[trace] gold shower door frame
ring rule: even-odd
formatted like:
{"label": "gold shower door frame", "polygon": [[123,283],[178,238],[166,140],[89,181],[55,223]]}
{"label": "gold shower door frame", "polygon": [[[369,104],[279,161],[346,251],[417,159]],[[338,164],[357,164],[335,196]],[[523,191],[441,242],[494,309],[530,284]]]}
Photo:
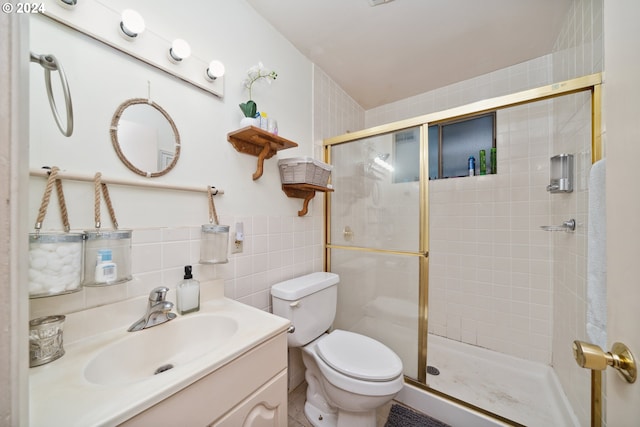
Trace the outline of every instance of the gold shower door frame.
{"label": "gold shower door frame", "polygon": [[[429,388],[426,382],[428,315],[429,228],[428,165],[428,126],[442,122],[465,118],[493,111],[586,91],[591,91],[592,155],[592,164],[602,158],[601,128],[601,89],[602,77],[600,73],[594,74],[515,93],[474,102],[466,105],[424,115],[326,139],[323,141],[325,162],[331,164],[331,146],[357,141],[361,139],[416,127],[420,127],[420,132],[419,233],[419,252],[407,252],[359,247],[335,245],[330,242],[331,218],[331,193],[325,193],[325,231],[324,235],[325,251],[325,271],[331,271],[331,249],[339,249],[412,256],[420,257],[419,268],[418,365],[418,376],[417,380],[405,376],[405,381],[417,387],[439,395],[463,405],[502,420],[512,422],[485,410],[468,404],[453,397]],[[601,419],[600,398],[600,376],[595,374],[592,378],[592,421]]]}

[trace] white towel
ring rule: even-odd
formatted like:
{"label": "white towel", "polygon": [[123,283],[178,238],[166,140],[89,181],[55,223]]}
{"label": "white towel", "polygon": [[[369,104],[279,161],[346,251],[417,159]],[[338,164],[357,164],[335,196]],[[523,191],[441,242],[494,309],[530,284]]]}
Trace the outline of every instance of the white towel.
{"label": "white towel", "polygon": [[593,164],[590,172],[589,185],[588,225],[587,236],[588,243],[587,274],[587,320],[586,329],[588,340],[604,349],[608,348],[607,343],[606,322],[607,318],[606,283],[606,205],[605,180],[606,158]]}

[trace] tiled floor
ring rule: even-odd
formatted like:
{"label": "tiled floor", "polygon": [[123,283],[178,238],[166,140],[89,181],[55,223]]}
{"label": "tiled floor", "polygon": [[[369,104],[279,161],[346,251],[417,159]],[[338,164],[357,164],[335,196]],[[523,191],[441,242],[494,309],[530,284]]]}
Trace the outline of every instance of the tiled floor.
{"label": "tiled floor", "polygon": [[[305,381],[303,383],[290,393],[289,392],[288,405],[288,427],[312,427],[312,425],[306,418],[304,414],[304,406],[307,386]],[[377,427],[384,427],[391,407],[394,401],[392,401],[377,410]]]}

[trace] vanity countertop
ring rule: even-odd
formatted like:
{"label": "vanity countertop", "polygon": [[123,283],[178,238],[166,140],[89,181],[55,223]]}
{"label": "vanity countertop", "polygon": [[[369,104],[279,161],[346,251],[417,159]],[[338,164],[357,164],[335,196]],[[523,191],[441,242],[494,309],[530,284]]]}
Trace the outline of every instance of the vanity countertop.
{"label": "vanity countertop", "polygon": [[[200,311],[182,316],[166,324],[198,316],[220,316],[237,321],[237,331],[220,345],[203,355],[165,372],[128,383],[118,382],[114,384],[96,384],[86,380],[85,371],[97,353],[109,345],[126,339],[133,334],[139,334],[155,329],[155,333],[160,333],[165,324],[137,332],[126,332],[133,315],[117,316],[124,308],[135,306],[139,315],[144,312],[147,297],[141,297],[115,304],[108,308],[100,307],[92,314],[90,310],[76,314],[67,315],[65,326],[65,355],[59,359],[38,367],[30,368],[29,374],[30,414],[30,427],[53,426],[79,427],[116,425],[145,410],[221,367],[257,345],[285,331],[291,323],[287,320],[227,298],[218,296],[201,302]],[[107,320],[111,310],[114,317],[122,317],[121,325],[114,327],[114,320],[109,321],[108,330],[96,333],[96,325],[80,326],[83,322],[87,325],[87,317],[98,315]],[[67,343],[67,323],[72,342]],[[80,334],[81,330],[91,330],[91,334]]]}

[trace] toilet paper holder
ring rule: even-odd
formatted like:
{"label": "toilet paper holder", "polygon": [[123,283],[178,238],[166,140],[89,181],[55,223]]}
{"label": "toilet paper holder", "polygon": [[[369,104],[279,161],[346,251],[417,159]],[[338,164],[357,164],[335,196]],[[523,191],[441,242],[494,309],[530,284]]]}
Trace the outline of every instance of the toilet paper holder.
{"label": "toilet paper holder", "polygon": [[578,366],[588,369],[601,371],[610,366],[617,370],[624,379],[630,383],[634,383],[637,377],[637,369],[635,359],[631,351],[625,344],[618,342],[614,343],[610,352],[606,352],[596,345],[577,340],[573,341],[573,354]]}

